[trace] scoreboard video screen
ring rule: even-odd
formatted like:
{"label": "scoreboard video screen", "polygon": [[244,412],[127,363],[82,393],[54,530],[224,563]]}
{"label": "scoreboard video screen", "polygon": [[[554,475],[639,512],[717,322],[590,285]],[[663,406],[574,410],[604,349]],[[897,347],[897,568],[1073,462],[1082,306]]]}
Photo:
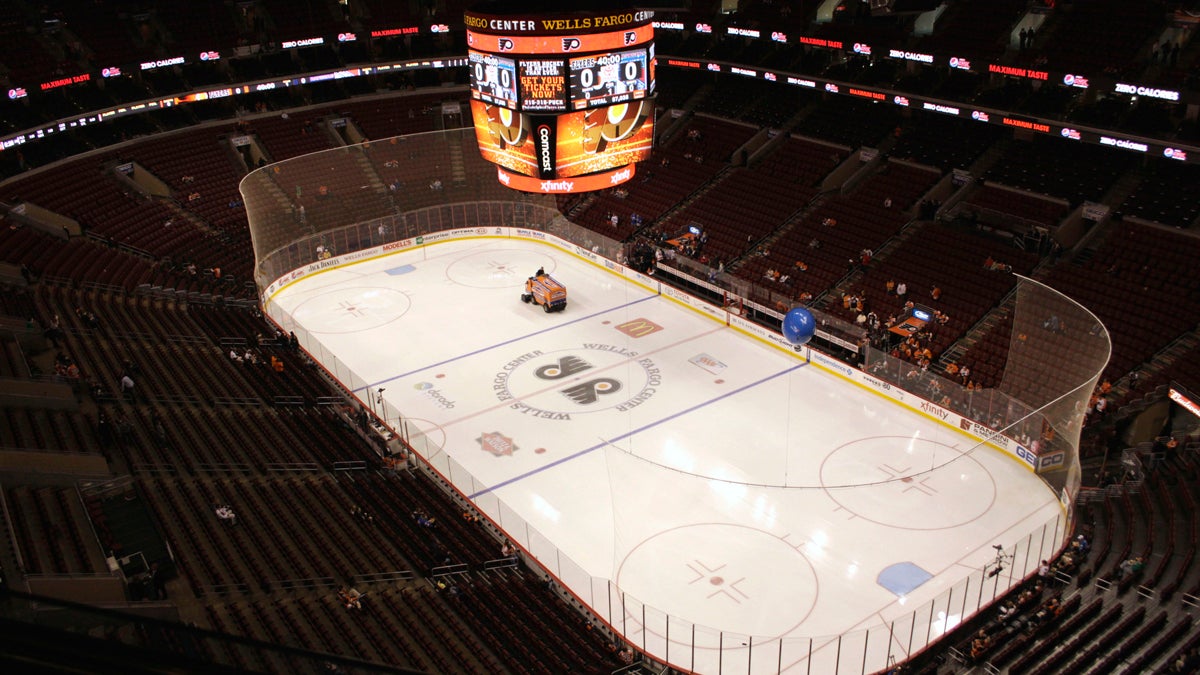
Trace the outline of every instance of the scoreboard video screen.
{"label": "scoreboard video screen", "polygon": [[515,109],[517,102],[517,79],[515,62],[511,59],[475,51],[468,51],[468,58],[470,77],[470,88],[473,98],[487,102]]}
{"label": "scoreboard video screen", "polygon": [[631,179],[637,162],[648,158],[653,146],[654,126],[655,53],[653,39],[653,11],[601,8],[601,9],[528,13],[506,7],[498,13],[469,9],[464,16],[467,32],[473,121],[481,156],[500,167],[498,178],[512,188],[540,192],[572,192],[609,188]]}
{"label": "scoreboard video screen", "polygon": [[522,59],[519,63],[519,85],[521,110],[532,112],[562,112],[566,110],[567,92],[564,61],[560,60],[536,60]]}
{"label": "scoreboard video screen", "polygon": [[626,51],[575,57],[569,61],[571,101],[575,110],[608,105],[643,98],[648,94],[651,86],[650,64],[652,60],[646,48]]}

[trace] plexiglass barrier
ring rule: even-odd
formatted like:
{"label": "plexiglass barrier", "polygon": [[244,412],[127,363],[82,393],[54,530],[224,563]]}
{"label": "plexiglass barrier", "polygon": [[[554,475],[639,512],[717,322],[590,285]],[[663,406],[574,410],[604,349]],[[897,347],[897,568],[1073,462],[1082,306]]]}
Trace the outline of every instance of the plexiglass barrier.
{"label": "plexiglass barrier", "polygon": [[[985,440],[946,464],[995,446],[1027,462],[1064,504],[1059,514],[1020,536],[999,543],[1008,562],[999,573],[993,565],[966,574],[931,599],[882,612],[880,624],[839,635],[786,636],[743,635],[696,624],[664,612],[621,590],[612,580],[590,574],[454,459],[439,439],[428,437],[333,351],[269,299],[278,289],[310,272],[383,253],[388,245],[421,248],[426,237],[489,236],[497,227],[552,234],[571,244],[574,253],[616,265],[629,261],[633,244],[617,241],[566,220],[554,198],[511,192],[497,184],[494,167],[477,158],[470,130],[418,135],[301,157],[255,171],[242,184],[256,252],[256,278],[268,316],[285,331],[294,331],[301,346],[409,446],[419,460],[463,495],[476,495],[474,505],[616,633],[650,657],[683,670],[711,673],[862,673],[882,671],[915,655],[1036,572],[1040,561],[1060,553],[1072,531],[1072,497],[1079,487],[1078,439],[1086,403],[1111,350],[1107,332],[1097,319],[1078,304],[1035,281],[1014,277],[1013,330],[1003,384],[993,390],[969,390],[885,353],[864,348],[860,356],[866,376],[916,395],[922,401],[962,416],[962,429]],[[657,275],[664,280],[686,279],[680,284],[711,302],[720,294],[747,302],[742,314],[770,326],[778,319],[775,309],[750,301],[770,297],[770,291],[688,260],[683,273]],[[833,336],[858,349],[854,326],[829,320]],[[464,149],[456,167],[448,158],[454,145]],[[1054,364],[1054,377],[1046,377],[1047,364]]]}

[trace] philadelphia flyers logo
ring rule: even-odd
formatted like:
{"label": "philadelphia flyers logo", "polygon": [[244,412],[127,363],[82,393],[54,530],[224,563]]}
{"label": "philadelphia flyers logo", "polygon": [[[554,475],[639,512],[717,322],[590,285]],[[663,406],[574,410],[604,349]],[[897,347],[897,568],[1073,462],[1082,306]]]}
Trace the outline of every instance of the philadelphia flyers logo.
{"label": "philadelphia flyers logo", "polygon": [[623,33],[623,40],[625,45],[630,45],[636,42],[636,31],[627,31]]}
{"label": "philadelphia flyers logo", "polygon": [[556,363],[545,365],[538,368],[535,372],[536,377],[545,380],[556,380],[576,374],[592,368],[592,365],[578,356],[570,355],[560,358]]}
{"label": "philadelphia flyers logo", "polygon": [[562,38],[561,45],[562,43],[562,51],[567,52],[577,50],[581,47],[581,39],[574,37],[567,38]]}
{"label": "philadelphia flyers logo", "polygon": [[509,38],[498,38],[498,50],[503,52],[504,51],[511,51],[514,47],[514,41]]}
{"label": "philadelphia flyers logo", "polygon": [[596,403],[600,396],[616,393],[622,389],[622,383],[615,379],[606,377],[589,380],[562,390],[562,394],[575,403],[582,405],[588,405]]}

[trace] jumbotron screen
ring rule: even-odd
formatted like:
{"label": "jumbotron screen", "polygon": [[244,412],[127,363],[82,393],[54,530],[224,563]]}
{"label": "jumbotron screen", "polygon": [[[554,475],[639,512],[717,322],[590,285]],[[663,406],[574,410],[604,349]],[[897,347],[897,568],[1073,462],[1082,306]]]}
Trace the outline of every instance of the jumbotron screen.
{"label": "jumbotron screen", "polygon": [[654,61],[653,44],[648,48],[570,58],[569,64],[571,101],[575,110],[644,98],[651,93],[654,85],[653,65]]}
{"label": "jumbotron screen", "polygon": [[633,163],[647,159],[653,148],[655,69],[652,12],[617,10],[539,14],[482,12],[470,9],[465,15],[470,66],[471,111],[482,157],[502,168],[499,179],[518,189],[545,192],[582,191],[605,188],[627,181],[634,173]]}
{"label": "jumbotron screen", "polygon": [[515,108],[517,104],[517,75],[515,62],[511,59],[470,50],[468,56],[470,79],[470,90],[474,98],[494,104]]}
{"label": "jumbotron screen", "polygon": [[647,159],[652,150],[654,125],[653,103],[650,99],[558,115],[529,115],[479,101],[472,101],[471,106],[478,146],[483,157],[488,161],[516,172],[540,179],[571,177],[614,169]]}

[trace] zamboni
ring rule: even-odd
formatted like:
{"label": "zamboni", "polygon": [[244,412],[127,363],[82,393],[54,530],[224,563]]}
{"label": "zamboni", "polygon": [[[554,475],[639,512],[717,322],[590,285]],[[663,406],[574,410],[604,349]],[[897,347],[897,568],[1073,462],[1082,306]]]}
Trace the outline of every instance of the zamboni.
{"label": "zamboni", "polygon": [[565,287],[550,276],[540,267],[536,274],[527,279],[524,291],[521,296],[521,300],[526,303],[534,303],[542,306],[545,312],[560,311],[566,308],[567,302],[567,293]]}

